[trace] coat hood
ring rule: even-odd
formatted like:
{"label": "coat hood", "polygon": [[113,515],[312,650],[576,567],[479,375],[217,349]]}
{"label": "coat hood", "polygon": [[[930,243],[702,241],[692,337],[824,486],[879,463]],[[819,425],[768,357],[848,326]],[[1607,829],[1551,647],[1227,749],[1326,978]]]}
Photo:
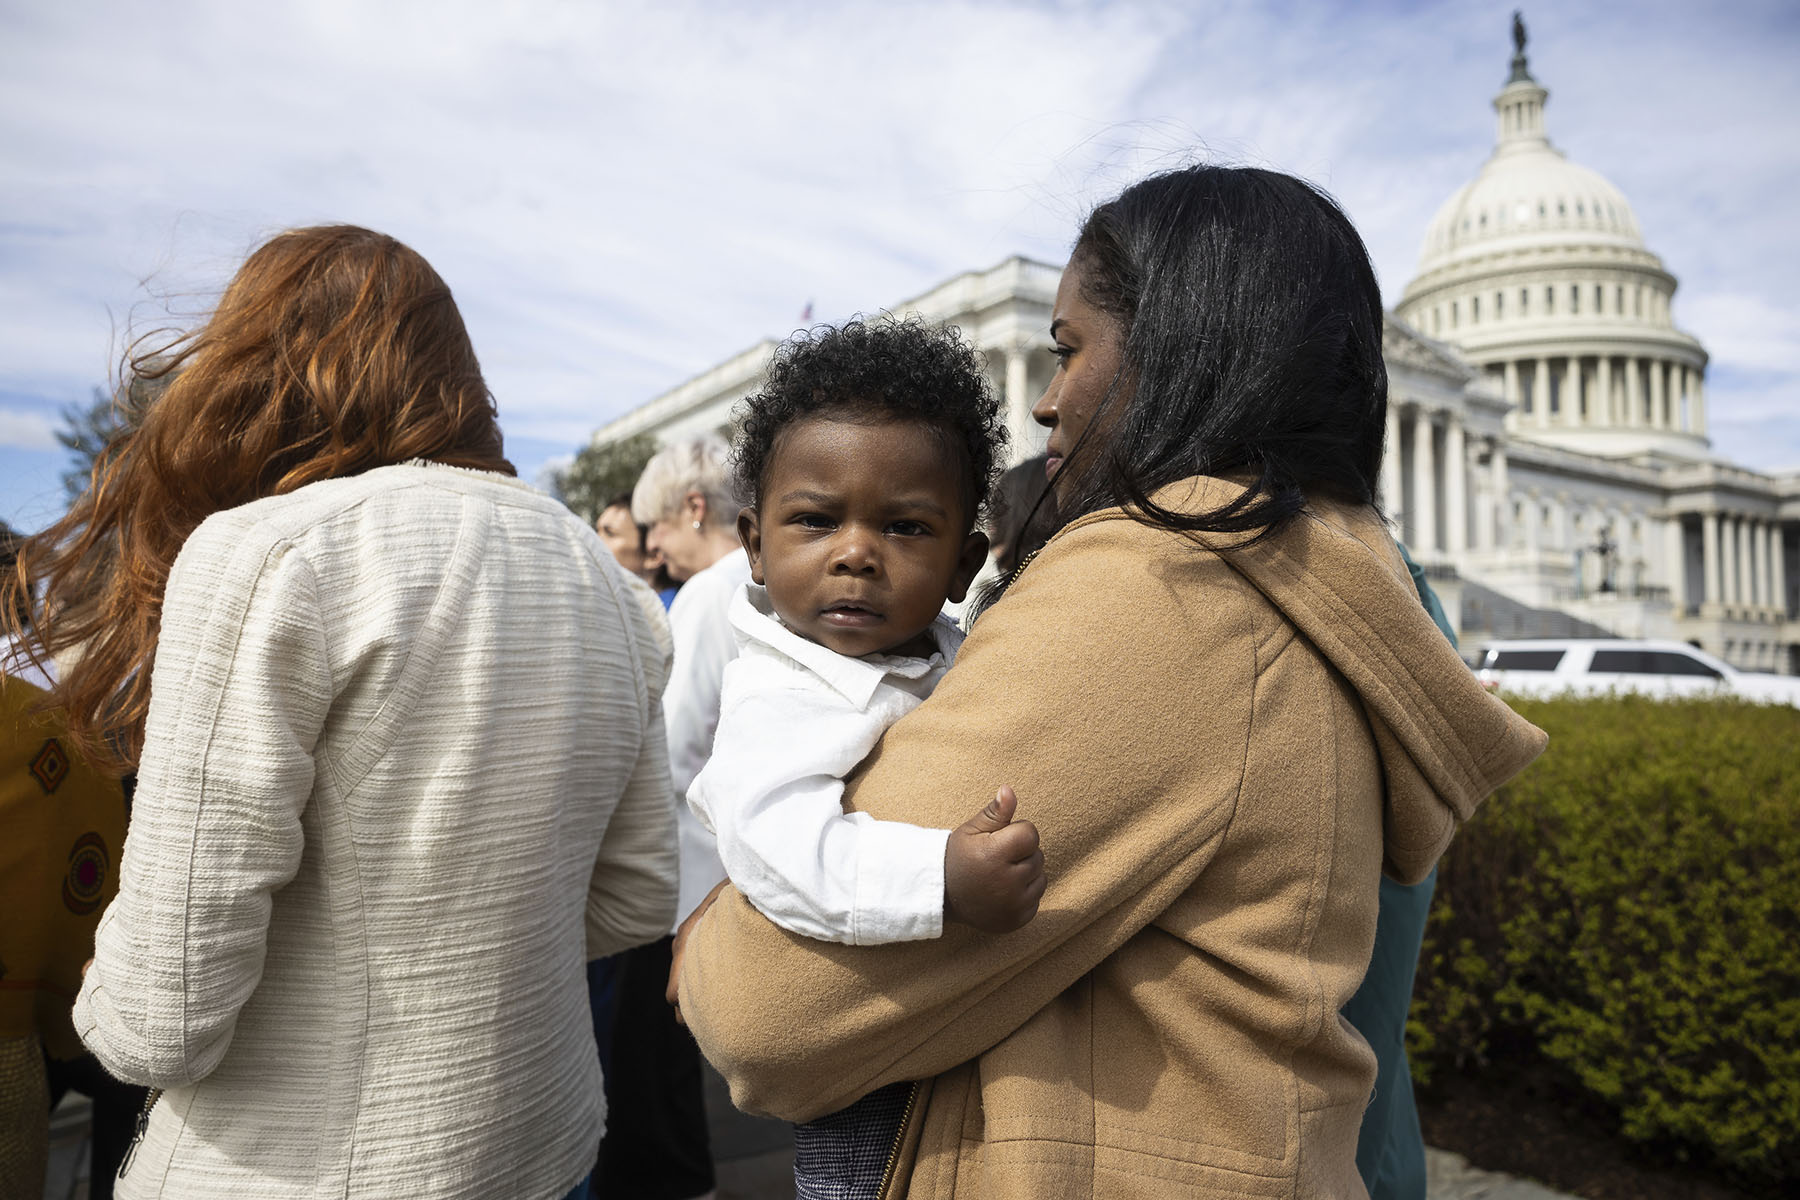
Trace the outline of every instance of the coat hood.
{"label": "coat hood", "polygon": [[[1324,503],[1311,506],[1277,536],[1245,549],[1234,549],[1242,534],[1194,534],[1194,539],[1214,550],[1292,622],[1357,692],[1371,727],[1385,773],[1384,864],[1387,873],[1405,884],[1423,880],[1447,847],[1457,827],[1490,794],[1538,758],[1549,737],[1483,688],[1427,614],[1392,536],[1373,507]],[[1203,477],[1163,488],[1154,499],[1171,510],[1197,512],[1215,508],[1243,492],[1241,484]]]}

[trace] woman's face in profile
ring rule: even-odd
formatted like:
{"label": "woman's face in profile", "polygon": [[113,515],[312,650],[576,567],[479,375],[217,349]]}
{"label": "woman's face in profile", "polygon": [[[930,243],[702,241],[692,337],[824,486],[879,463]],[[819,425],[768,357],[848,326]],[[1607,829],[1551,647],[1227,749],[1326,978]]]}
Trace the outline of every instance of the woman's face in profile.
{"label": "woman's face in profile", "polygon": [[645,555],[640,542],[640,534],[628,508],[621,504],[604,509],[597,521],[597,533],[620,564],[628,571],[641,576],[646,573]]}
{"label": "woman's face in profile", "polygon": [[722,555],[703,531],[706,512],[705,498],[699,491],[690,491],[682,498],[675,511],[651,524],[646,534],[646,547],[651,561],[660,563],[674,581],[681,583],[713,564]]}
{"label": "woman's face in profile", "polygon": [[[1120,369],[1125,331],[1115,319],[1087,301],[1083,295],[1084,267],[1079,257],[1064,270],[1056,297],[1050,330],[1058,365],[1049,385],[1031,411],[1035,420],[1049,429],[1046,472],[1057,494],[1065,490],[1058,478],[1064,461],[1104,405],[1103,427],[1095,432],[1101,437],[1130,398],[1121,384],[1120,394],[1106,403]],[[1093,464],[1098,447],[1091,444],[1083,449],[1083,462]]]}

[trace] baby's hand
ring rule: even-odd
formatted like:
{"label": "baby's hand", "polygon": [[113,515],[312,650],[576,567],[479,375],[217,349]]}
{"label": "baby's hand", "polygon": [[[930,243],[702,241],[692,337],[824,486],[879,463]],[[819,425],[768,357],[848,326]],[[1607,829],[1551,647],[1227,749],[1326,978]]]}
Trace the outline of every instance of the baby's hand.
{"label": "baby's hand", "polygon": [[1034,916],[1045,887],[1044,861],[1036,828],[1030,821],[1013,820],[1018,801],[1011,787],[1003,786],[985,808],[948,836],[945,870],[945,911],[947,919],[956,920],[990,933],[1006,933],[1022,927]]}

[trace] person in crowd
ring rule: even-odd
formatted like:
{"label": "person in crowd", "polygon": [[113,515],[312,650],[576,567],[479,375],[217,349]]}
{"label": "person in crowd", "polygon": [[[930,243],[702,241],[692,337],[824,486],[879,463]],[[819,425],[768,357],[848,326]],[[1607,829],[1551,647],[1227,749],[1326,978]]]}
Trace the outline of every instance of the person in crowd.
{"label": "person in crowd", "polygon": [[967,601],[955,608],[957,619],[966,627],[980,609],[982,598],[997,593],[1019,568],[1019,564],[1033,556],[1056,526],[1045,470],[1046,456],[1039,454],[1006,469],[990,491],[987,503],[986,524],[990,550],[989,559],[971,587]]}
{"label": "person in crowd", "polygon": [[[1405,1037],[1415,977],[1438,871],[1434,865],[1423,881],[1407,884],[1384,875],[1380,882],[1377,925],[1369,967],[1359,988],[1342,1013],[1370,1045],[1375,1054],[1377,1071],[1371,1100],[1359,1130],[1356,1152],[1357,1169],[1373,1200],[1425,1200],[1427,1193],[1425,1148],[1414,1097]],[[1399,550],[1423,606],[1452,649],[1459,649],[1455,630],[1424,572],[1400,543]]]}
{"label": "person in crowd", "polygon": [[848,810],[927,827],[950,825],[1001,782],[1029,799],[1050,882],[1035,920],[998,937],[950,924],[938,939],[848,947],[792,938],[729,887],[684,929],[680,1009],[741,1107],[806,1121],[895,1082],[916,1080],[881,1175],[853,1194],[913,1197],[1357,1195],[1356,1134],[1375,1072],[1371,1050],[1339,1016],[1370,959],[1380,873],[1420,880],[1479,801],[1543,750],[1545,736],[1484,691],[1429,621],[1373,501],[1387,405],[1379,291],[1360,237],[1333,202],[1303,182],[1274,172],[1200,165],[1151,177],[1098,208],[1083,225],[1056,298],[1051,329],[1058,369],[1033,413],[1048,429],[1048,462],[1061,528],[976,622],[955,667],[847,781]]}
{"label": "person in crowd", "polygon": [[1006,469],[995,487],[990,516],[990,537],[994,562],[1002,580],[1010,578],[1022,564],[1033,557],[1056,528],[1054,502],[1048,490],[1046,472],[1047,456],[1039,454]]}
{"label": "person in crowd", "polygon": [[[73,1090],[90,1099],[87,1150],[89,1200],[111,1200],[115,1175],[144,1104],[146,1089],[115,1079],[80,1045],[68,1013],[79,983],[79,967],[92,955],[94,927],[117,890],[118,865],[135,782],[134,773],[119,775],[72,754],[64,718],[47,699],[57,668],[49,658],[34,661],[13,635],[0,636],[0,686],[3,690],[9,760],[5,775],[4,825],[15,860],[0,866],[0,885],[9,889],[0,909],[18,916],[0,932],[0,975],[8,985],[0,996],[12,1032],[32,1024],[42,1051],[36,1067],[11,1046],[31,1090],[38,1070],[43,1072],[51,1111]],[[0,581],[13,576],[20,536],[0,528]],[[32,620],[22,589],[8,592],[8,629],[24,631]],[[20,1122],[0,1121],[31,1143],[48,1132],[39,1109]],[[21,1194],[38,1194],[23,1184]]]}
{"label": "person in crowd", "polygon": [[622,565],[650,585],[657,593],[666,608],[670,606],[679,586],[670,575],[660,555],[650,551],[647,543],[648,527],[635,521],[631,513],[631,492],[624,492],[611,498],[596,520],[596,528],[603,541]]}
{"label": "person in crowd", "polygon": [[[1005,933],[1030,920],[1043,889],[1042,860],[1030,822],[1012,820],[1017,802],[1008,788],[954,831],[872,820],[841,810],[842,778],[872,749],[886,728],[920,702],[945,674],[963,638],[944,606],[960,600],[986,558],[987,538],[974,527],[1004,439],[996,404],[973,355],[954,331],[887,319],[803,332],[777,350],[765,387],[749,399],[734,457],[738,493],[751,499],[737,522],[754,580],[732,596],[730,614],[742,651],[724,670],[720,720],[711,757],[687,793],[693,811],[715,835],[725,865],[738,890],[777,925],[802,936],[858,945],[936,937],[950,921]],[[795,1131],[797,1195],[806,1200],[836,1196],[848,1178],[879,1172],[907,1087],[896,1083]]]}
{"label": "person in crowd", "polygon": [[118,753],[139,777],[118,895],[104,915],[73,1016],[81,1038],[111,1073],[154,1089],[117,1183],[122,1197],[585,1197],[605,1115],[582,974],[583,961],[659,936],[674,912],[673,808],[659,708],[669,653],[660,604],[563,505],[512,477],[491,398],[449,288],[421,256],[390,237],[353,226],[282,232],[250,254],[207,321],[162,360],[171,380],[138,429],[96,463],[91,485],[65,517],[23,547],[17,583],[36,619],[23,640],[34,656],[83,649],[52,690],[80,750]]}
{"label": "person in crowd", "polygon": [[630,508],[631,493],[623,493],[610,499],[596,519],[596,530],[602,541],[621,566],[647,583],[653,583],[656,567],[651,563],[647,545],[647,528],[632,520]]}
{"label": "person in crowd", "polygon": [[[7,914],[0,924],[0,1196],[38,1197],[43,1194],[50,1110],[85,1057],[69,1015],[101,910],[117,891],[119,854],[126,827],[126,798],[121,779],[75,753],[62,717],[46,700],[53,683],[48,670],[21,654],[11,636],[0,635],[0,830],[0,912]],[[103,1079],[104,1087],[82,1080],[96,1101],[91,1155],[97,1175],[91,1193],[110,1196],[110,1173],[123,1149],[118,1117],[129,1127],[133,1089]],[[0,580],[13,575],[19,537],[0,525]],[[17,589],[8,591],[8,628],[24,631],[31,615]]]}
{"label": "person in crowd", "polygon": [[[683,796],[711,753],[725,667],[738,651],[727,613],[731,595],[751,577],[748,562],[735,531],[740,504],[730,485],[727,444],[715,436],[702,436],[663,447],[646,465],[632,493],[631,516],[646,529],[646,547],[680,588],[668,610],[675,657],[665,698],[670,773],[677,798]],[[637,1196],[649,1200],[688,1200],[710,1194],[715,1184],[699,1051],[663,999],[671,962],[672,935],[626,954],[612,970],[617,995],[611,1065],[615,1092],[632,1098],[616,1112],[602,1151],[597,1178],[599,1194]],[[713,837],[679,804],[680,915],[685,916],[725,875]]]}
{"label": "person in crowd", "polygon": [[[645,542],[647,529],[632,520],[630,512],[630,492],[611,498],[596,518],[595,527],[601,540],[621,567],[661,592],[656,581],[661,568],[648,554]],[[609,1105],[616,1099],[611,1085],[611,1043],[618,996],[618,967],[624,955],[615,955],[589,962],[587,969],[590,1011]],[[672,597],[664,598],[665,606]]]}

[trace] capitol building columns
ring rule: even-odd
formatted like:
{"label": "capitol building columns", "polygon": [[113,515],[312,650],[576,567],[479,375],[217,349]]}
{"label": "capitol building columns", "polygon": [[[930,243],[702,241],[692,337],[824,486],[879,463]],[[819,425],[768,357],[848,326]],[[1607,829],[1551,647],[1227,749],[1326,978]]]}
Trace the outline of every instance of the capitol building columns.
{"label": "capitol building columns", "polygon": [[1685,528],[1681,514],[1673,514],[1663,523],[1664,539],[1662,575],[1669,580],[1672,607],[1676,615],[1685,614],[1691,602],[1689,596],[1687,584],[1687,560]]}
{"label": "capitol building columns", "polygon": [[1777,523],[1771,529],[1771,551],[1772,597],[1776,610],[1784,620],[1792,620],[1798,615],[1790,611],[1786,573],[1786,558],[1785,539],[1781,525]]}
{"label": "capitol building columns", "polygon": [[1720,519],[1721,531],[1721,589],[1717,602],[1728,611],[1738,607],[1742,604],[1740,560],[1741,551],[1740,520],[1729,514],[1723,514]]}
{"label": "capitol building columns", "polygon": [[[1487,457],[1487,472],[1485,480],[1481,480],[1475,510],[1475,537],[1473,550],[1489,556],[1510,545],[1511,505],[1505,446],[1499,439],[1490,437],[1484,440],[1483,449]],[[1471,466],[1471,479],[1476,477]]]}
{"label": "capitol building columns", "polygon": [[[1507,355],[1488,365],[1513,408],[1506,424],[1511,431],[1528,435],[1537,430],[1577,431],[1587,444],[1570,444],[1577,449],[1650,448],[1660,435],[1677,435],[1689,457],[1705,442],[1706,424],[1703,368],[1690,363],[1618,352],[1603,344],[1588,352]],[[1629,435],[1640,430],[1649,438]]]}
{"label": "capitol building columns", "polygon": [[1445,473],[1444,490],[1447,533],[1442,547],[1450,556],[1459,557],[1468,550],[1468,466],[1462,424],[1453,418],[1447,422],[1445,429]]}
{"label": "capitol building columns", "polygon": [[[1387,416],[1387,435],[1379,477],[1379,497],[1398,537],[1419,561],[1456,559],[1472,551],[1493,552],[1503,544],[1510,513],[1506,453],[1498,438],[1488,434],[1471,434],[1461,413],[1435,410],[1419,402],[1398,398],[1390,401]],[[1488,458],[1485,473],[1477,471],[1473,450],[1479,445]]]}
{"label": "capitol building columns", "polygon": [[[1787,533],[1797,522],[1753,489],[1760,477],[1724,464],[1708,464],[1687,481],[1692,485],[1691,506],[1670,514],[1667,525],[1669,573],[1674,611],[1681,620],[1683,635],[1744,669],[1800,672],[1800,613],[1788,592]],[[1698,543],[1699,572],[1691,578],[1687,570],[1694,541]]]}
{"label": "capitol building columns", "polygon": [[1017,453],[1017,448],[1030,446],[1037,438],[1037,426],[1031,412],[1036,399],[1029,383],[1029,353],[1032,347],[1026,338],[1012,340],[1004,349],[1005,366],[1003,399],[1007,420],[1010,447],[1014,449],[1014,461],[1027,456]]}
{"label": "capitol building columns", "polygon": [[1699,603],[1703,612],[1708,605],[1718,606],[1723,601],[1723,579],[1721,554],[1720,517],[1716,512],[1701,516],[1702,542],[1702,569],[1703,591]]}
{"label": "capitol building columns", "polygon": [[1412,411],[1412,449],[1413,483],[1409,512],[1410,543],[1416,552],[1435,559],[1440,548],[1437,537],[1436,498],[1439,494],[1434,439],[1434,424],[1428,411],[1421,407]]}

